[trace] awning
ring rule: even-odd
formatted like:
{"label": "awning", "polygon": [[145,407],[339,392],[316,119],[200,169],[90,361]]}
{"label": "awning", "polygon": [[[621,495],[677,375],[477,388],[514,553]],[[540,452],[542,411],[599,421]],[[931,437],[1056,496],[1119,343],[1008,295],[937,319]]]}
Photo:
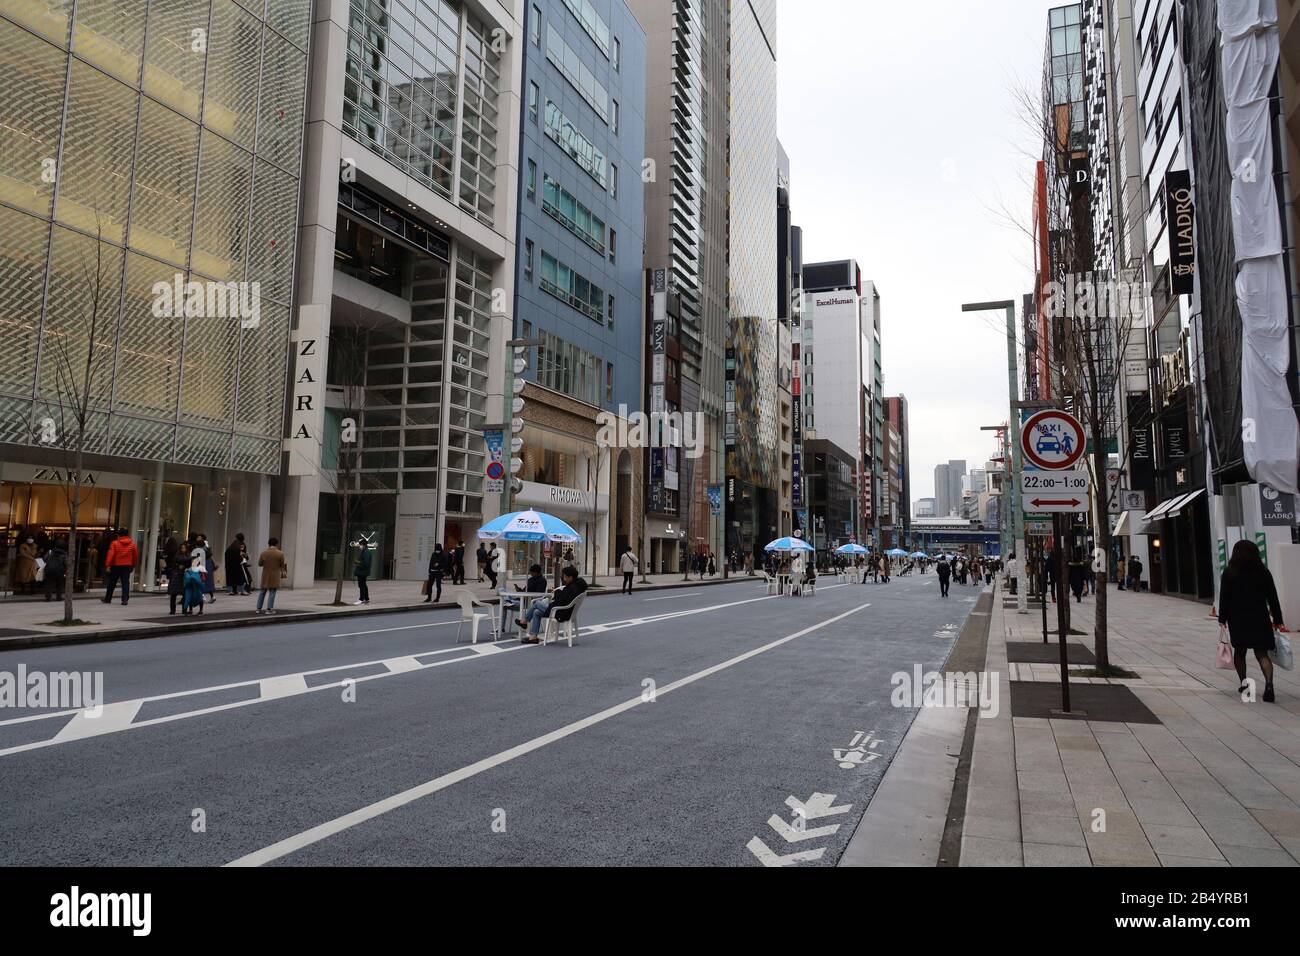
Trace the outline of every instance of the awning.
{"label": "awning", "polygon": [[1164,513],[1163,517],[1167,518],[1171,518],[1177,515],[1197,498],[1204,493],[1206,489],[1202,488],[1184,496],[1180,499]]}
{"label": "awning", "polygon": [[1114,536],[1128,535],[1126,527],[1130,513],[1124,510],[1120,515],[1112,534]]}
{"label": "awning", "polygon": [[1180,495],[1164,501],[1154,509],[1144,515],[1142,520],[1146,523],[1150,523],[1163,517],[1169,510],[1180,502],[1184,496]]}

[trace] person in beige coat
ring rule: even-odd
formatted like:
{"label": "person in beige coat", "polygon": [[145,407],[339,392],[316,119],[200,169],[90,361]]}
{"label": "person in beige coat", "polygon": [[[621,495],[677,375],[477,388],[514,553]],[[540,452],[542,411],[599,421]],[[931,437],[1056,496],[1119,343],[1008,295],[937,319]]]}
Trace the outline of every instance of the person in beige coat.
{"label": "person in beige coat", "polygon": [[283,578],[288,576],[287,558],[279,546],[278,538],[271,537],[268,542],[268,546],[258,557],[258,566],[262,569],[260,586],[255,613],[263,614],[263,603],[269,592],[269,600],[266,610],[268,614],[276,613],[274,607],[277,592]]}
{"label": "person in beige coat", "polygon": [[36,562],[37,552],[33,538],[28,537],[18,546],[14,569],[14,577],[13,581],[15,594],[24,590],[28,593],[34,593],[37,567]]}

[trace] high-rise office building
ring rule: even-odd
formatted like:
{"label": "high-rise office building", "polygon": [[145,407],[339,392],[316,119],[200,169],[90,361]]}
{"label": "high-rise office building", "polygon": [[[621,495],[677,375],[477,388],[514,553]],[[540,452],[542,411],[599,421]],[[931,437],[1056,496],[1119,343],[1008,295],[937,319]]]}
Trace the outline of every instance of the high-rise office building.
{"label": "high-rise office building", "polygon": [[[315,6],[301,238],[288,464],[282,524],[295,586],[336,574],[351,542],[365,536],[375,553],[374,577],[424,578],[432,545],[470,541],[477,527],[500,510],[502,496],[483,487],[489,455],[483,428],[504,416],[505,346],[520,318],[514,313],[522,57],[526,42],[523,0],[487,6],[455,0],[392,0],[385,4],[355,1]],[[566,125],[553,111],[548,122],[574,162],[601,169],[579,134],[591,119]],[[600,95],[578,68],[575,92],[550,91],[561,112],[570,117]],[[572,345],[545,353],[571,365],[569,384],[582,383]],[[604,389],[603,369],[586,371]],[[348,542],[339,535],[344,517],[348,518]],[[583,288],[570,278],[575,301]]]}
{"label": "high-rise office building", "polygon": [[[537,507],[559,515],[584,534],[577,558],[588,571],[604,573],[629,545],[640,551],[643,449],[598,446],[600,412],[633,413],[642,409],[644,193],[640,173],[645,151],[645,35],[624,0],[530,0],[525,15],[522,124],[516,282],[516,332],[523,340],[541,340],[525,377],[520,487],[512,499],[514,508]],[[536,546],[507,545],[511,568],[522,573],[539,557]]]}
{"label": "high-rise office building", "polygon": [[[237,5],[229,0],[194,0],[184,3],[78,3],[36,3],[0,5],[0,142],[0,322],[6,341],[0,368],[0,542],[22,532],[54,536],[68,531],[71,515],[60,487],[83,449],[78,557],[69,579],[82,582],[103,572],[90,566],[92,542],[113,527],[127,527],[141,545],[141,579],[151,587],[159,540],[202,532],[215,542],[241,530],[255,543],[273,529],[271,476],[279,473],[298,229],[310,0]],[[89,414],[83,430],[71,412],[84,398]]]}
{"label": "high-rise office building", "polygon": [[649,449],[645,460],[645,561],[653,570],[677,570],[687,551],[702,547],[724,554],[723,516],[711,507],[709,493],[720,494],[725,468],[724,422],[727,298],[729,73],[728,42],[731,4],[723,0],[627,0],[646,33],[645,242],[645,374],[647,411],[702,414],[704,455],[698,459],[681,461],[667,449]]}
{"label": "high-rise office building", "polygon": [[907,399],[904,395],[885,398],[885,417],[899,437],[899,455],[891,462],[890,479],[894,482],[899,511],[895,517],[895,525],[901,528],[903,540],[910,542],[911,538],[910,483],[910,423]]}
{"label": "high-rise office building", "polygon": [[726,415],[728,548],[761,555],[762,545],[778,535],[780,527],[779,492],[780,405],[775,384],[780,373],[777,298],[776,182],[779,166],[776,126],[776,0],[756,0],[730,7],[730,139],[727,375]]}

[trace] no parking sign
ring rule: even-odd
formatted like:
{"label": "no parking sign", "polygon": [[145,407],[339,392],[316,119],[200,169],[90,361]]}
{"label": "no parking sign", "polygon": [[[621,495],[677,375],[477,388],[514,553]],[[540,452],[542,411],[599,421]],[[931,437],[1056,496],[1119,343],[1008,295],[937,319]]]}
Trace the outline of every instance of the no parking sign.
{"label": "no parking sign", "polygon": [[1022,449],[1026,461],[1033,467],[1045,470],[1063,470],[1073,468],[1085,451],[1086,443],[1083,427],[1075,417],[1062,410],[1048,410],[1034,413],[1024,424],[1021,437]]}

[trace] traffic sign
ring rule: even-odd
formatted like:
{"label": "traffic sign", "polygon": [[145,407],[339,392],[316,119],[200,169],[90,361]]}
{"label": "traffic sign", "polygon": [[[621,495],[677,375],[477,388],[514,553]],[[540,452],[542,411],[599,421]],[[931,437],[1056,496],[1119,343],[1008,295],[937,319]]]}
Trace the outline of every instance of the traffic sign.
{"label": "traffic sign", "polygon": [[1064,472],[1032,472],[1021,475],[1021,500],[1024,511],[1036,513],[1075,513],[1086,509],[1090,484],[1090,472],[1075,470]]}
{"label": "traffic sign", "polygon": [[499,480],[504,478],[505,472],[504,465],[499,461],[490,461],[485,469],[486,477],[491,480]]}
{"label": "traffic sign", "polygon": [[1034,414],[1026,421],[1022,431],[1021,441],[1025,459],[1031,466],[1046,470],[1063,470],[1072,468],[1084,453],[1086,446],[1084,428],[1074,416],[1062,410],[1046,410]]}

